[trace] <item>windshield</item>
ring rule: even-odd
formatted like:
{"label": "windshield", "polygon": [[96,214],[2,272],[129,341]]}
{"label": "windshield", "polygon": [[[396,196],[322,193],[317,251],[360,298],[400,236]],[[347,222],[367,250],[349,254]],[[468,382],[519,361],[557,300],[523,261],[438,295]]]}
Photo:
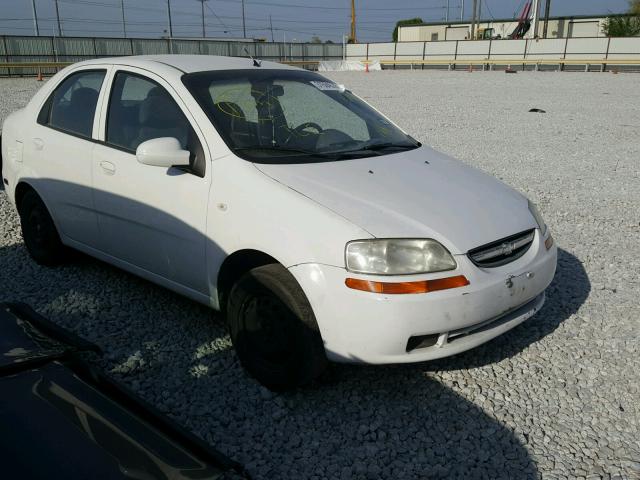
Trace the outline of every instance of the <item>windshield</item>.
{"label": "windshield", "polygon": [[371,107],[347,90],[314,72],[278,69],[251,69],[192,73],[183,76],[183,82],[204,110],[226,143],[238,156],[255,162],[274,163],[304,163],[382,155],[419,147],[419,143],[401,131]]}

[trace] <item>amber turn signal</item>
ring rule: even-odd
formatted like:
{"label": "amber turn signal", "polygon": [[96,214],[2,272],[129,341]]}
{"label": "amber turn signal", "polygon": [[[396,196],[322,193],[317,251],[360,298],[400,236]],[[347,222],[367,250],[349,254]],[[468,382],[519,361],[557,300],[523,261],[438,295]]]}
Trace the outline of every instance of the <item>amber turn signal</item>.
{"label": "amber turn signal", "polygon": [[347,278],[345,282],[346,286],[352,289],[375,293],[390,294],[411,294],[426,293],[441,290],[462,287],[471,284],[465,276],[460,275],[439,279],[409,282],[380,282],[351,278]]}
{"label": "amber turn signal", "polygon": [[554,240],[550,233],[548,238],[545,241],[545,246],[548,251],[554,244]]}

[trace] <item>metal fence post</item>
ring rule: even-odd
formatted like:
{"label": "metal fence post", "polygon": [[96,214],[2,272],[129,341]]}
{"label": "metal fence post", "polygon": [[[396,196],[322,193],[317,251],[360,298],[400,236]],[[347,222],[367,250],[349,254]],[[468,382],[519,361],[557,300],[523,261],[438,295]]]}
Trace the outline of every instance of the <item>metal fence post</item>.
{"label": "metal fence post", "polygon": [[[609,53],[611,41],[611,37],[608,37],[608,39],[606,51],[605,56],[605,60],[608,60]],[[607,64],[606,62],[602,64],[601,72],[605,72],[606,70]]]}
{"label": "metal fence post", "polygon": [[51,39],[52,50],[54,58],[54,62],[56,62],[57,64],[58,58],[55,45],[55,39],[54,37],[50,37]]}
{"label": "metal fence post", "polygon": [[93,41],[93,46],[94,58],[96,58],[98,57],[97,52],[96,42],[96,38],[94,36]]}
{"label": "metal fence post", "polygon": [[[563,55],[563,60],[566,60],[566,57],[568,46],[569,37],[567,35],[565,42],[564,50]],[[560,71],[563,71],[564,69],[564,63],[561,63],[560,66]]]}
{"label": "metal fence post", "polygon": [[[489,42],[489,47],[487,60],[491,60],[492,43],[492,39],[490,39]],[[484,71],[484,67],[483,65],[483,69]]]}
{"label": "metal fence post", "polygon": [[457,65],[457,56],[458,52],[459,40],[456,40],[454,56],[454,59],[453,70],[455,70]]}
{"label": "metal fence post", "polygon": [[393,68],[395,71],[396,67],[396,63],[395,63],[397,59],[397,42],[394,42],[394,56],[393,58],[394,60]]}
{"label": "metal fence post", "polygon": [[426,40],[425,42],[423,42],[422,60],[422,70],[424,70],[425,64],[426,45]]}
{"label": "metal fence post", "polygon": [[[6,40],[6,36],[2,35],[4,50],[5,52],[6,62],[9,63],[9,52]],[[11,69],[9,68],[7,68],[7,73],[10,78],[11,76]]]}

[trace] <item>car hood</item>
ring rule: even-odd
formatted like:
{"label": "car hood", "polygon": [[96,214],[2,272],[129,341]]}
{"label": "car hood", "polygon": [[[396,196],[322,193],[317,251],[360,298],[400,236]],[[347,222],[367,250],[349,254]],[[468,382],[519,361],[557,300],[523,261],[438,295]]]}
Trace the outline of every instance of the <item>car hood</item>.
{"label": "car hood", "polygon": [[299,164],[256,164],[257,168],[268,176],[337,213],[378,238],[432,238],[439,241],[455,254],[462,254],[475,247],[536,227],[535,221],[529,212],[526,198],[498,180],[428,147],[422,147],[411,151],[373,157],[339,161]]}

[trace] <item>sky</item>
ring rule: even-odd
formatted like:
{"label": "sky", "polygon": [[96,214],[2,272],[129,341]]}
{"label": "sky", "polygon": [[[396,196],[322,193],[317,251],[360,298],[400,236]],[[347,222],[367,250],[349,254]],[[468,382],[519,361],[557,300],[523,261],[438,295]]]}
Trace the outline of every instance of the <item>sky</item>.
{"label": "sky", "polygon": [[[122,4],[124,2],[127,37],[162,37],[168,30],[167,3],[171,3],[173,37],[202,37],[202,5],[200,0],[57,0],[62,30],[63,36],[102,36],[123,37]],[[350,0],[244,0],[246,37],[280,41],[309,41],[315,35],[323,41],[341,42],[342,35],[349,33],[350,15]],[[357,36],[359,42],[389,41],[396,21],[400,19],[419,17],[426,21],[444,21],[449,3],[449,19],[460,19],[462,0],[356,0]],[[0,34],[13,35],[35,35],[32,6],[35,1],[40,35],[57,35],[55,4],[56,0],[0,0]],[[204,0],[206,36],[218,38],[243,38],[242,0]],[[627,0],[551,0],[551,16],[594,15],[625,12],[628,6]],[[481,0],[483,19],[518,17],[526,0]],[[465,0],[465,19],[470,17],[473,0]],[[543,9],[546,0],[540,0]]]}

